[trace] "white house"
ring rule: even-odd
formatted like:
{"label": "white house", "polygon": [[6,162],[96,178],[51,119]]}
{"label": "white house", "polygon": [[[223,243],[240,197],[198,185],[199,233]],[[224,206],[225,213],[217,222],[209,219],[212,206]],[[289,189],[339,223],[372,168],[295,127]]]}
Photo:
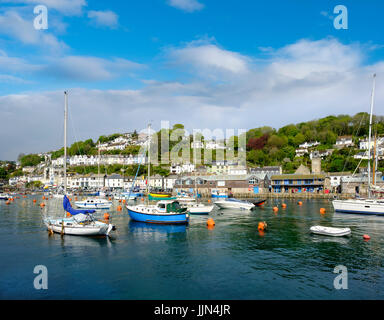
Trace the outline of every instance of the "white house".
{"label": "white house", "polygon": [[176,164],[172,164],[170,167],[170,172],[174,174],[189,173],[194,172],[195,170],[195,165],[193,164],[181,164],[183,165]]}
{"label": "white house", "polygon": [[[369,142],[367,138],[366,138],[359,141],[359,149],[366,150],[368,150]],[[377,137],[376,146],[378,147],[384,144],[384,137],[379,137],[378,139]],[[375,142],[374,143],[374,139],[371,139],[371,141],[370,145],[372,150],[373,150]]]}
{"label": "white house", "polygon": [[321,151],[315,150],[310,153],[310,159],[312,160],[314,158],[322,158],[322,159],[330,155],[331,155],[333,150],[327,150]]}
{"label": "white house", "polygon": [[124,186],[124,179],[121,175],[117,174],[113,174],[111,175],[106,177],[105,182],[105,187],[110,188],[123,188]]}
{"label": "white house", "polygon": [[304,149],[312,147],[319,145],[320,145],[320,142],[316,141],[312,142],[304,142],[304,143],[299,145],[299,148]]}
{"label": "white house", "polygon": [[219,143],[215,141],[211,140],[213,141],[206,141],[205,144],[205,148],[208,149],[216,150],[220,149],[225,150],[226,148],[224,144],[223,143]]}
{"label": "white house", "polygon": [[306,154],[308,154],[308,149],[296,149],[296,155],[294,156],[299,157],[301,157],[305,155]]}
{"label": "white house", "polygon": [[352,136],[340,136],[336,141],[335,147],[336,146],[338,148],[342,148],[352,146],[354,145],[352,138]]}

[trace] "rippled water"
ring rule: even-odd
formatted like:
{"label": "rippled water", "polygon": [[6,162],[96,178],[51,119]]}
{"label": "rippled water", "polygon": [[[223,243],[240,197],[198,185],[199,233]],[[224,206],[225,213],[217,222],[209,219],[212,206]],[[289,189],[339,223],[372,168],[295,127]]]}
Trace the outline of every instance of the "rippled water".
{"label": "rippled water", "polygon": [[[380,299],[384,299],[383,245],[384,217],[334,214],[331,203],[327,200],[302,200],[304,205],[298,206],[295,201],[285,201],[287,208],[274,213],[271,208],[282,200],[269,200],[265,206],[252,211],[216,210],[211,214],[216,224],[214,230],[208,230],[206,226],[207,216],[191,216],[190,226],[156,226],[130,221],[127,211],[116,212],[117,201],[109,211],[117,228],[114,238],[91,238],[55,235],[50,237],[41,222],[41,213],[46,211],[60,216],[62,209],[61,200],[52,199],[46,201],[47,205],[42,209],[31,201],[34,197],[41,203],[41,197],[30,196],[26,199],[16,199],[10,206],[0,201],[0,299]],[[309,234],[309,227],[319,224],[326,226],[351,227],[352,233],[351,237],[335,238]],[[48,290],[35,290],[33,286],[34,275],[33,270],[36,265],[45,265],[48,269]],[[333,273],[334,267],[341,264],[348,268],[348,290],[335,290],[332,283],[337,275]],[[258,221],[266,221],[269,229],[262,235],[257,229]],[[371,240],[366,242],[362,238],[362,234],[370,234]],[[321,206],[327,210],[323,216],[319,212]]]}

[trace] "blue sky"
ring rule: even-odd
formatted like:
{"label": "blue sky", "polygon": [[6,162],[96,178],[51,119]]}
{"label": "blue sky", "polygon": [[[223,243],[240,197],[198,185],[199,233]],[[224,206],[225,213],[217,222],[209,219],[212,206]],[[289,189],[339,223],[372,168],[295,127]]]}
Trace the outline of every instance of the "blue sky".
{"label": "blue sky", "polygon": [[[69,132],[71,142],[78,139],[95,138],[102,134],[144,129],[150,120],[157,129],[161,120],[185,124],[188,129],[221,128],[247,129],[263,125],[278,127],[327,115],[368,111],[372,72],[378,73],[378,89],[375,112],[380,115],[384,97],[380,94],[384,81],[380,79],[384,69],[384,43],[382,39],[384,4],[380,1],[340,1],[292,0],[253,1],[179,0],[102,1],[82,0],[0,0],[0,115],[3,123],[1,130],[0,159],[15,159],[19,153],[47,151],[61,146],[63,90],[70,90],[70,108],[75,134]],[[48,30],[33,29],[33,8],[41,3],[48,8]],[[348,30],[336,30],[333,25],[334,7],[341,4],[348,8]]]}

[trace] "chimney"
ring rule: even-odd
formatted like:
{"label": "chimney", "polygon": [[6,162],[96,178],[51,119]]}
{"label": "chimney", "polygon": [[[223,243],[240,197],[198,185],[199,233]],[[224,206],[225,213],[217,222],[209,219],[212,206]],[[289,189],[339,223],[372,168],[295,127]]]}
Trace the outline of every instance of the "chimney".
{"label": "chimney", "polygon": [[320,174],[321,172],[321,158],[312,158],[312,173],[315,174]]}

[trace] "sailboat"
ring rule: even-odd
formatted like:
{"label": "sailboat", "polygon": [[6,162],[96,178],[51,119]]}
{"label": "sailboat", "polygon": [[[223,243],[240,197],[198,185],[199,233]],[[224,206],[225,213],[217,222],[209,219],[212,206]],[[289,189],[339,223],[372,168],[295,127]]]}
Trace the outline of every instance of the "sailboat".
{"label": "sailboat", "polygon": [[73,209],[66,195],[67,177],[66,179],[67,141],[67,124],[68,102],[67,92],[64,92],[65,101],[64,120],[64,197],[63,201],[64,217],[43,217],[43,221],[49,231],[63,234],[74,235],[92,236],[101,235],[108,236],[111,231],[117,229],[109,222],[105,222],[96,220],[93,215],[96,210],[79,210]]}
{"label": "sailboat", "polygon": [[[75,202],[75,205],[80,208],[85,208],[90,209],[88,208],[95,209],[108,209],[112,206],[112,202],[106,199],[100,198],[87,198],[84,200]],[[100,181],[100,144],[99,142],[98,153],[98,181]],[[96,194],[101,195],[100,191]]]}
{"label": "sailboat", "polygon": [[333,200],[332,202],[335,212],[358,214],[384,215],[384,200],[377,199],[371,196],[372,187],[371,184],[371,174],[370,170],[371,152],[371,143],[372,125],[372,121],[374,101],[375,88],[376,74],[373,74],[373,87],[371,96],[370,119],[369,126],[368,149],[368,198],[364,199],[362,198],[358,199],[338,200]]}
{"label": "sailboat", "polygon": [[181,197],[180,196],[180,201],[181,201],[185,200],[184,205],[187,209],[187,211],[191,214],[203,215],[207,215],[214,209],[214,205],[204,205],[203,203],[199,203],[198,200],[197,178],[196,175],[196,149],[194,149],[194,163],[195,171],[194,169],[195,175],[195,198],[187,197],[189,196]]}
{"label": "sailboat", "polygon": [[[156,205],[142,204],[138,205],[128,205],[126,206],[131,219],[135,221],[158,224],[188,224],[189,220],[189,215],[186,208],[182,208],[179,203],[180,202],[173,200],[163,200],[159,201]],[[148,154],[148,176],[147,193],[150,197],[149,189],[150,173],[150,141],[149,139]],[[149,136],[150,138],[150,124],[148,127]],[[140,167],[140,166],[137,170],[135,180]],[[131,188],[134,189],[134,181]]]}

